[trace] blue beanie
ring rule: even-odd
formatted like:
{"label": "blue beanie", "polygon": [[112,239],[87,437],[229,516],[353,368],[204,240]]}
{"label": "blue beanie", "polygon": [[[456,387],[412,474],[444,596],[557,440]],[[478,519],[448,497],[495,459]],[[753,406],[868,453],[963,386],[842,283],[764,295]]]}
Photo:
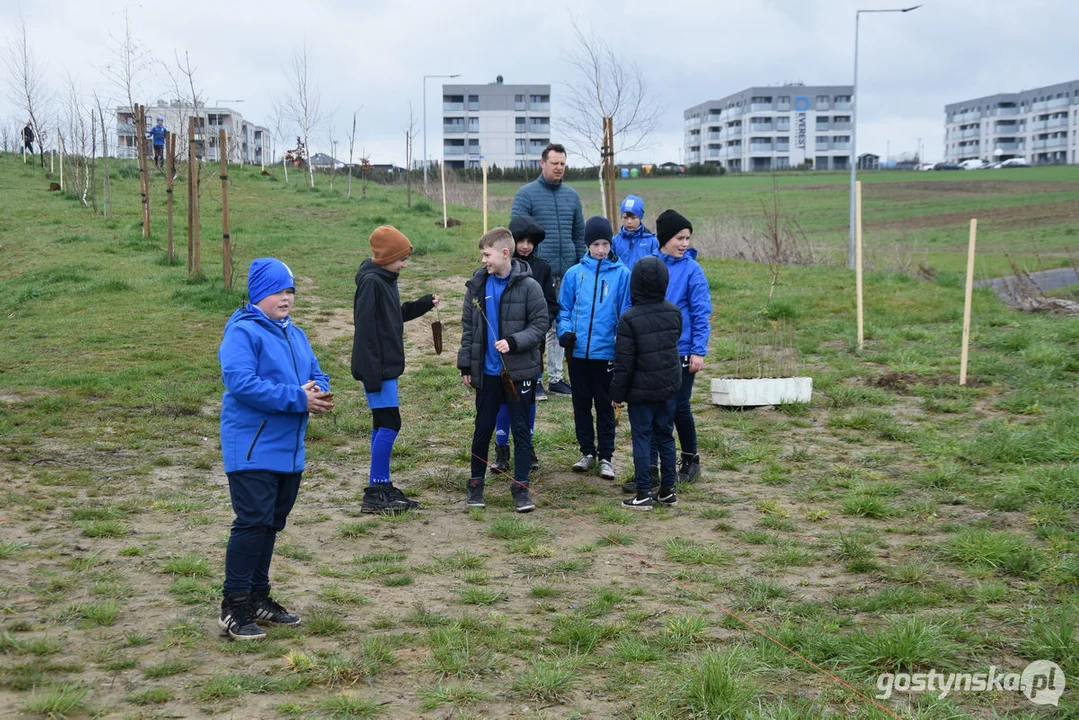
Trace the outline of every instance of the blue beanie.
{"label": "blue beanie", "polygon": [[256,304],[266,297],[295,286],[292,271],[282,262],[275,258],[260,258],[252,261],[248,277],[248,296],[251,303]]}
{"label": "blue beanie", "polygon": [[611,224],[605,217],[599,216],[593,216],[586,221],[584,234],[586,247],[599,240],[604,240],[610,244],[613,236],[613,232]]}
{"label": "blue beanie", "polygon": [[633,213],[639,218],[643,220],[644,210],[644,200],[636,195],[630,194],[621,202],[621,213]]}

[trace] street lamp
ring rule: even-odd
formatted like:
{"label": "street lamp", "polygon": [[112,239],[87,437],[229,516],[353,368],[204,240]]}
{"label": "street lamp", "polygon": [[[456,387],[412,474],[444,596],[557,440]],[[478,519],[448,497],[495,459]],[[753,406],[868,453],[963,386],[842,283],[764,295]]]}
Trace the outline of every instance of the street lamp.
{"label": "street lamp", "polygon": [[461,74],[433,74],[433,75],[423,75],[423,171],[424,189],[426,192],[427,184],[427,174],[428,166],[427,145],[426,106],[427,102],[426,81],[429,78],[452,78],[459,77]]}
{"label": "street lamp", "polygon": [[859,19],[861,13],[906,13],[918,9],[921,5],[904,8],[856,10],[854,57],[854,76],[852,90],[852,118],[851,152],[850,165],[850,221],[848,263],[848,269],[854,269],[855,263],[855,192],[857,161],[857,147],[856,143],[857,129],[857,108],[858,92],[857,88],[858,68],[858,47]]}

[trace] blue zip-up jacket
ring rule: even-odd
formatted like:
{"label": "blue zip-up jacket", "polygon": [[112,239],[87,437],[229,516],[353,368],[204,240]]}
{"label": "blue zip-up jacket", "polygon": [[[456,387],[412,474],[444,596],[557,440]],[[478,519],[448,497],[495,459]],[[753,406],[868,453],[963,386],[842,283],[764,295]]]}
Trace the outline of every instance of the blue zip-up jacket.
{"label": "blue zip-up jacket", "polygon": [[520,216],[531,216],[542,227],[546,234],[544,242],[535,248],[534,254],[549,263],[554,277],[561,278],[565,273],[587,250],[584,240],[584,229],[585,223],[580,198],[576,190],[562,182],[556,184],[548,183],[541,174],[535,181],[523,185],[515,195],[511,211],[511,220]]}
{"label": "blue zip-up jacket", "polygon": [[283,473],[300,473],[305,467],[304,437],[308,418],[306,393],[301,385],[314,379],[320,389],[329,391],[329,377],[322,371],[304,332],[294,324],[282,329],[257,308],[249,304],[234,313],[226,324],[223,339],[218,353],[225,387],[220,420],[221,443],[225,472],[264,471]]}
{"label": "blue zip-up jacket", "polygon": [[162,146],[165,145],[165,141],[167,132],[167,128],[163,126],[153,125],[147,133],[148,138],[152,138],[153,144]]}
{"label": "blue zip-up jacket", "polygon": [[574,331],[576,339],[571,355],[581,359],[613,360],[618,319],[630,304],[630,273],[618,257],[612,261],[610,257],[600,261],[586,254],[579,263],[568,270],[563,278],[560,293],[560,308],[558,326],[558,336]]}
{"label": "blue zip-up jacket", "polygon": [[655,254],[659,249],[656,235],[648,230],[642,223],[634,232],[628,232],[622,227],[612,240],[612,249],[617,256],[626,266],[628,270],[632,271],[633,266],[638,259]]}
{"label": "blue zip-up jacket", "polygon": [[683,317],[682,330],[678,345],[680,356],[694,354],[702,356],[707,355],[710,332],[710,320],[712,306],[707,278],[700,264],[696,261],[697,251],[693,248],[688,248],[682,258],[678,259],[660,252],[655,253],[666,264],[669,274],[669,282],[665,298],[679,308]]}

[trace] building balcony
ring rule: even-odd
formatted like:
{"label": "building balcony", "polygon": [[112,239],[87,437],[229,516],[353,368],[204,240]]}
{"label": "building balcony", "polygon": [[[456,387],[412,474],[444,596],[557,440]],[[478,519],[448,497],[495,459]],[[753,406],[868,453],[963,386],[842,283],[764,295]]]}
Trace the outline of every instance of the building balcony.
{"label": "building balcony", "polygon": [[991,110],[991,115],[996,117],[1015,116],[1019,114],[1018,108],[1010,107],[999,107]]}
{"label": "building balcony", "polygon": [[831,109],[830,103],[826,101],[821,101],[823,102],[816,103],[815,110],[820,111],[826,111]]}
{"label": "building balcony", "polygon": [[1063,147],[1067,145],[1067,136],[1060,136],[1062,137],[1049,138],[1045,140],[1045,147],[1053,148],[1058,147]]}
{"label": "building balcony", "polygon": [[787,112],[791,111],[792,107],[789,103],[778,103],[775,108],[777,112]]}
{"label": "building balcony", "polygon": [[443,102],[443,112],[459,112],[464,110],[464,102]]}
{"label": "building balcony", "polygon": [[1008,151],[1014,151],[1023,149],[1023,143],[1014,141],[1005,141],[1003,142],[996,142],[994,145],[995,150]]}
{"label": "building balcony", "polygon": [[742,134],[742,128],[737,126],[733,127],[727,127],[726,132],[727,137],[740,137]]}
{"label": "building balcony", "polygon": [[788,144],[781,145],[777,144],[775,147],[775,152],[780,153],[786,153],[790,152],[790,145]]}
{"label": "building balcony", "polygon": [[711,141],[722,140],[722,132],[709,132],[707,135],[707,139]]}
{"label": "building balcony", "polygon": [[731,107],[725,111],[726,117],[733,118],[738,117],[742,115],[744,111],[742,107]]}
{"label": "building balcony", "polygon": [[834,103],[833,108],[835,110],[850,110],[852,106],[852,102],[841,102],[843,101]]}
{"label": "building balcony", "polygon": [[443,125],[443,134],[448,135],[452,135],[463,134],[465,131],[465,125],[458,125]]}
{"label": "building balcony", "polygon": [[707,152],[707,158],[717,158],[721,157],[723,153],[721,149],[712,149]]}
{"label": "building balcony", "polygon": [[692,127],[701,124],[701,118],[698,116],[694,117],[691,117],[685,120],[685,127]]}
{"label": "building balcony", "polygon": [[466,150],[465,146],[454,145],[456,146],[444,146],[443,153],[445,155],[464,155]]}
{"label": "building balcony", "polygon": [[844,151],[849,152],[851,148],[851,142],[834,142],[831,149],[837,151]]}
{"label": "building balcony", "polygon": [[790,126],[789,122],[781,122],[776,124],[776,132],[790,132]]}
{"label": "building balcony", "polygon": [[135,126],[130,123],[117,123],[116,127],[116,131],[118,135],[135,135]]}
{"label": "building balcony", "polygon": [[1052,119],[1047,122],[1047,128],[1068,127],[1068,121],[1066,117],[1061,117]]}
{"label": "building balcony", "polygon": [[751,112],[769,112],[773,111],[773,104],[769,103],[752,103],[749,108]]}
{"label": "building balcony", "polygon": [[529,110],[537,112],[550,112],[550,102],[529,102]]}
{"label": "building balcony", "polygon": [[549,134],[551,130],[550,124],[535,124],[528,126],[528,132],[532,133],[536,133]]}
{"label": "building balcony", "polygon": [[774,125],[770,123],[764,124],[752,124],[751,122],[750,128],[751,132],[757,132],[770,133],[775,131]]}
{"label": "building balcony", "polygon": [[847,131],[851,130],[852,126],[850,122],[836,122],[831,125],[832,130],[841,131]]}
{"label": "building balcony", "polygon": [[765,145],[755,144],[750,146],[750,154],[772,154],[773,150],[772,145]]}
{"label": "building balcony", "polygon": [[1030,123],[1030,129],[1034,131],[1042,130],[1046,130],[1049,126],[1048,121],[1037,121]]}
{"label": "building balcony", "polygon": [[817,152],[827,151],[831,148],[830,143],[819,143],[819,142],[815,144],[814,149]]}
{"label": "building balcony", "polygon": [[722,118],[720,114],[714,114],[710,113],[707,117],[707,121],[711,123],[718,123],[722,121]]}
{"label": "building balcony", "polygon": [[826,132],[831,129],[829,123],[817,123],[815,126],[815,131],[820,132]]}

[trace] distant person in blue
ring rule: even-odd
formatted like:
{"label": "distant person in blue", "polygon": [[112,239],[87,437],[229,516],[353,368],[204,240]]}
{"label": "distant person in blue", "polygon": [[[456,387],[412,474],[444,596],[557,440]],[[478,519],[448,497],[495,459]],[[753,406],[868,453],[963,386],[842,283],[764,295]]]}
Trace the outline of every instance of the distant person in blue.
{"label": "distant person in blue", "polygon": [[612,250],[630,271],[638,259],[655,254],[659,249],[656,236],[643,225],[644,209],[644,200],[636,195],[629,194],[623,201],[621,205],[621,213],[622,227],[612,240]]}
{"label": "distant person in blue", "polygon": [[[703,366],[710,336],[710,319],[712,308],[708,281],[702,268],[696,261],[696,250],[690,247],[692,225],[689,220],[674,210],[667,209],[657,217],[656,226],[660,249],[657,255],[666,265],[669,275],[666,299],[678,307],[682,315],[682,330],[677,344],[682,366],[682,380],[678,394],[674,420],[681,452],[678,474],[678,482],[694,482],[700,477],[700,463],[695,425],[690,403],[694,379]],[[658,479],[658,449],[653,443],[652,456],[653,476]]]}
{"label": "distant person in blue", "polygon": [[168,131],[164,125],[164,118],[159,116],[156,120],[156,125],[149,130],[147,137],[152,139],[155,167],[163,170],[164,164],[164,150]]}
{"label": "distant person in blue", "polygon": [[[585,224],[585,240],[588,250],[579,263],[567,270],[560,290],[558,328],[559,343],[566,350],[571,382],[576,437],[582,457],[570,468],[575,472],[589,472],[598,463],[601,478],[614,481],[613,455],[615,440],[615,414],[609,394],[613,365],[616,333],[619,317],[630,303],[630,273],[619,259],[610,254],[612,231],[611,223],[605,217],[593,216]],[[595,428],[591,413],[595,407]]]}
{"label": "distant person in blue", "polygon": [[219,625],[223,633],[241,641],[266,637],[258,622],[297,626],[301,619],[271,598],[269,572],[276,536],[283,528],[296,499],[305,465],[304,437],[310,413],[329,413],[334,407],[328,376],[322,371],[304,332],[290,321],[295,299],[293,274],[284,263],[271,257],[253,260],[248,275],[248,303],[233,313],[226,325],[218,354],[225,388],[220,419],[220,437],[224,466],[235,516],[226,549],[225,576]]}

